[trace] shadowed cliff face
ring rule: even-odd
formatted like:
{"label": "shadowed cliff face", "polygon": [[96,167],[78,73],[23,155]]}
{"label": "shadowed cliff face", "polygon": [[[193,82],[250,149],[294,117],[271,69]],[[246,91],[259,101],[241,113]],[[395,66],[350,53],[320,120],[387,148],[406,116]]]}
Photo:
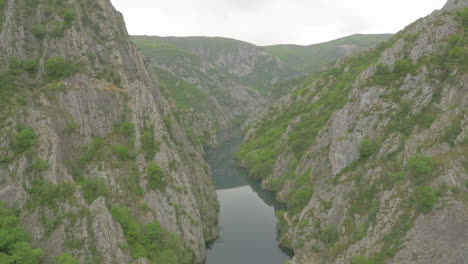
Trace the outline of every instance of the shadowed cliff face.
{"label": "shadowed cliff face", "polygon": [[[127,207],[140,225],[157,222],[164,228],[180,237],[183,245],[172,250],[187,248],[193,251],[193,259],[197,264],[203,261],[206,254],[204,242],[217,236],[217,207],[216,194],[200,147],[192,145],[185,133],[185,129],[174,115],[175,105],[161,94],[159,83],[147,69],[142,57],[128,37],[122,17],[107,0],[91,1],[46,1],[6,0],[0,7],[0,75],[2,79],[0,115],[0,200],[20,210],[22,223],[32,235],[32,243],[43,248],[46,262],[51,262],[57,256],[67,251],[84,263],[129,263],[134,259],[145,256],[136,254],[135,241],[129,240],[128,228],[112,214],[110,209]],[[190,256],[182,260],[182,253],[175,251],[179,263],[190,263]]]}
{"label": "shadowed cliff face", "polygon": [[288,204],[288,210],[280,214],[281,244],[295,251],[294,263],[465,263],[467,238],[464,234],[464,217],[467,213],[466,199],[468,174],[466,163],[467,157],[467,108],[468,102],[466,53],[467,49],[466,29],[467,11],[468,1],[449,1],[445,8],[415,22],[375,49],[341,60],[333,68],[312,75],[293,86],[291,93],[272,103],[259,115],[250,119],[245,127],[246,139],[237,156],[241,164],[249,169],[251,176],[261,178],[263,187],[277,191],[277,199]]}

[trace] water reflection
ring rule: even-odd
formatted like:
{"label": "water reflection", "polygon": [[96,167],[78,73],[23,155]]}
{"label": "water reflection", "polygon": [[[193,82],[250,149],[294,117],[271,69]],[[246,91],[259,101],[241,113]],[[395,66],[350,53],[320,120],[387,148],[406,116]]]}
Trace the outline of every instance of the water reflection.
{"label": "water reflection", "polygon": [[277,245],[276,221],[274,209],[283,207],[275,201],[273,193],[261,190],[260,184],[247,178],[246,173],[235,165],[234,157],[237,150],[242,141],[242,135],[240,130],[231,130],[222,134],[220,142],[223,142],[217,149],[207,150],[207,159],[212,169],[213,179],[218,191],[218,198],[220,202],[220,238],[211,245],[208,252],[207,264],[281,264],[289,258]]}

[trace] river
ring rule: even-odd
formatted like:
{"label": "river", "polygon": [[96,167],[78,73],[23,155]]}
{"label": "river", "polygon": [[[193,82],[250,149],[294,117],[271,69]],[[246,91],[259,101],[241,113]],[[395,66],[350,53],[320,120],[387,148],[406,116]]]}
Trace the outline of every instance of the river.
{"label": "river", "polygon": [[215,149],[207,150],[207,160],[212,170],[213,180],[217,189],[217,193],[220,204],[220,237],[209,246],[206,264],[282,264],[289,259],[288,255],[277,246],[277,239],[275,209],[281,209],[281,205],[275,202],[274,193],[261,190],[258,183],[247,178],[245,171],[237,167],[234,160],[235,154],[243,139],[242,134],[239,129],[223,132],[220,138],[221,144]]}

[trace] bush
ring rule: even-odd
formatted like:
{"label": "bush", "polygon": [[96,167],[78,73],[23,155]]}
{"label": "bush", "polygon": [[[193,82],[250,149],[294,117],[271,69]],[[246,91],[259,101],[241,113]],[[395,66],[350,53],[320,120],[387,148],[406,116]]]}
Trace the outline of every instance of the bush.
{"label": "bush", "polygon": [[67,134],[71,134],[73,133],[79,128],[77,124],[72,121],[71,121],[67,123],[64,129],[64,132]]}
{"label": "bush", "polygon": [[65,253],[63,254],[57,258],[57,264],[79,264],[79,261],[74,257],[67,253]]}
{"label": "bush", "polygon": [[444,138],[445,142],[449,143],[452,147],[454,146],[454,142],[460,133],[462,133],[461,121],[460,118],[454,118],[451,122],[445,134]]}
{"label": "bush", "polygon": [[293,196],[288,203],[288,208],[291,212],[296,213],[303,209],[311,199],[313,193],[313,189],[312,187],[308,187],[308,188],[299,189],[299,190],[295,192]]}
{"label": "bush", "polygon": [[413,64],[408,60],[404,59],[400,60],[397,60],[395,61],[394,72],[396,74],[399,76],[406,76],[406,75],[414,72],[415,68]]}
{"label": "bush", "polygon": [[20,225],[18,214],[15,210],[9,208],[4,204],[0,202],[0,263],[14,263],[37,264],[41,263],[42,250],[38,248],[32,248],[29,244],[30,237]]}
{"label": "bush", "polygon": [[337,230],[336,227],[329,225],[323,229],[318,233],[317,238],[321,240],[324,243],[330,246],[333,246],[338,239],[339,235]]}
{"label": "bush", "polygon": [[79,157],[79,163],[82,165],[91,161],[98,153],[100,149],[104,143],[104,141],[102,138],[98,137],[97,137],[93,139],[90,145],[86,151]]}
{"label": "bush", "polygon": [[35,170],[41,171],[46,170],[49,168],[49,164],[47,163],[48,162],[39,158],[35,158],[33,161],[32,166]]}
{"label": "bush", "polygon": [[147,160],[152,160],[154,156],[160,149],[160,143],[155,140],[153,128],[150,128],[143,132],[141,136],[141,147],[145,154],[146,161]]}
{"label": "bush", "polygon": [[26,151],[36,144],[37,138],[35,131],[31,128],[23,128],[19,133],[15,135],[15,141],[14,146],[16,153],[21,153]]}
{"label": "bush", "polygon": [[368,158],[373,155],[378,151],[379,147],[378,143],[377,142],[366,137],[367,138],[364,138],[360,145],[360,157],[364,159]]}
{"label": "bush", "polygon": [[66,201],[71,198],[75,190],[75,184],[67,182],[57,184],[53,184],[49,182],[41,180],[42,181],[33,181],[31,188],[27,190],[31,197],[29,200],[29,206],[36,207],[34,206],[43,205],[56,206],[58,202],[62,202]]}
{"label": "bush", "polygon": [[193,262],[192,258],[192,254],[189,250],[185,249],[182,243],[178,237],[162,227],[159,223],[155,222],[144,225],[137,222],[136,218],[132,215],[129,209],[125,207],[119,208],[114,207],[111,210],[112,215],[122,227],[130,249],[133,259],[144,257],[149,259],[151,263],[184,264],[188,264]]}
{"label": "bush", "polygon": [[90,204],[99,197],[103,196],[104,197],[108,196],[108,191],[107,186],[104,181],[104,180],[96,177],[93,177],[89,178],[85,178],[78,183],[82,186],[83,195],[88,204]]}
{"label": "bush", "polygon": [[75,16],[74,12],[70,9],[65,9],[63,12],[63,17],[66,25],[69,26],[70,26],[73,21],[75,17]]}
{"label": "bush", "polygon": [[352,256],[351,259],[351,264],[373,264],[373,263],[368,257],[364,256]]}
{"label": "bush", "polygon": [[424,180],[429,178],[432,174],[435,167],[434,161],[432,157],[419,153],[409,159],[406,166],[406,169],[410,176],[414,178],[418,183],[420,183]]}
{"label": "bush", "polygon": [[431,211],[433,207],[438,201],[437,191],[431,187],[427,186],[420,186],[416,188],[415,195],[415,201],[414,201],[416,208],[419,212],[426,213],[427,213]]}
{"label": "bush", "polygon": [[33,74],[37,72],[38,68],[38,61],[33,59],[20,60],[17,58],[11,58],[10,61],[10,72],[15,75],[18,75],[24,72],[26,72],[30,74]]}
{"label": "bush", "polygon": [[62,57],[52,57],[47,60],[47,61],[44,66],[45,66],[45,70],[47,74],[47,77],[49,81],[54,80],[63,79],[68,77],[78,72],[78,66],[75,64],[66,60]]}
{"label": "bush", "polygon": [[133,152],[126,146],[125,145],[117,144],[112,147],[112,149],[114,153],[119,159],[123,161],[126,160],[130,160],[135,158],[135,156]]}
{"label": "bush", "polygon": [[166,185],[166,183],[164,179],[164,173],[162,169],[156,164],[152,162],[151,161],[148,165],[146,170],[147,188],[151,190],[155,190],[157,189],[162,190]]}
{"label": "bush", "polygon": [[129,137],[133,135],[134,131],[134,127],[133,123],[127,121],[123,121],[119,126],[118,129],[121,134]]}
{"label": "bush", "polygon": [[43,26],[39,25],[35,25],[37,26],[34,26],[32,30],[31,30],[35,37],[39,39],[43,39],[47,35],[47,31],[46,30]]}

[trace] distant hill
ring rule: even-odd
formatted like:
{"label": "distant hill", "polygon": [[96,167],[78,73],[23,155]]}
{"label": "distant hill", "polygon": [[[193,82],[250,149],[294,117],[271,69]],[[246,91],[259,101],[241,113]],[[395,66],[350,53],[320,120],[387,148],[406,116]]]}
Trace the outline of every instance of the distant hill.
{"label": "distant hill", "polygon": [[350,36],[323,43],[305,46],[295,45],[282,45],[264,46],[265,50],[277,57],[292,70],[301,73],[307,73],[311,71],[333,62],[344,56],[348,56],[357,51],[373,47],[380,43],[389,39],[393,34],[356,34]]}

